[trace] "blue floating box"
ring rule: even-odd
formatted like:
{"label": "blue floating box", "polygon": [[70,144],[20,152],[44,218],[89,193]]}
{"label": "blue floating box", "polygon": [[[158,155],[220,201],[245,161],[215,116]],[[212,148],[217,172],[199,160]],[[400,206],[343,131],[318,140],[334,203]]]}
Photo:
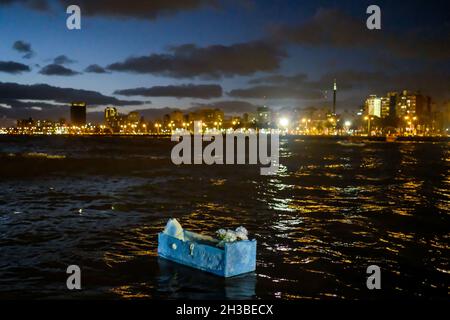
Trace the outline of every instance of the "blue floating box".
{"label": "blue floating box", "polygon": [[250,272],[255,271],[256,267],[256,240],[245,240],[228,243],[225,243],[223,248],[216,246],[213,242],[204,240],[204,236],[188,231],[183,231],[185,237],[185,241],[179,239],[171,236],[165,233],[158,233],[158,255],[163,258],[170,260],[174,262],[195,268],[223,277],[230,277]]}

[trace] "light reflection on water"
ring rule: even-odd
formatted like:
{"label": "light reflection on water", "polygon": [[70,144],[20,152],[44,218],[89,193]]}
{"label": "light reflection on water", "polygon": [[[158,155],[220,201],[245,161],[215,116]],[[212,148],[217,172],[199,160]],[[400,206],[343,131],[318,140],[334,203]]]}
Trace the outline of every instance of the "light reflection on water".
{"label": "light reflection on water", "polygon": [[[449,230],[449,151],[447,143],[369,143],[363,148],[341,147],[331,140],[283,138],[280,144],[281,165],[277,176],[260,176],[258,166],[172,166],[169,157],[172,144],[166,139],[136,138],[2,138],[0,144],[1,195],[0,200],[0,298],[14,297],[25,298],[42,297],[65,298],[72,296],[65,289],[65,268],[71,264],[81,265],[83,272],[83,291],[78,297],[111,298],[207,298],[361,299],[378,297],[365,288],[365,267],[377,263],[383,270],[383,297],[444,297],[448,295],[450,235]],[[240,278],[225,280],[159,259],[156,253],[156,237],[169,217],[177,217],[187,229],[213,234],[218,228],[244,225],[258,241],[257,272]],[[40,155],[33,157],[25,156],[31,153]]]}

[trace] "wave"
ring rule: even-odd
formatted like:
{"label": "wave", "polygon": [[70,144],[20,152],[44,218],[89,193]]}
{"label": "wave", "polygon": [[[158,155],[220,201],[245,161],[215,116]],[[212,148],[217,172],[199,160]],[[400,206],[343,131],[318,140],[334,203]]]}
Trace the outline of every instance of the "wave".
{"label": "wave", "polygon": [[65,155],[61,155],[53,154],[38,152],[31,152],[22,154],[9,153],[8,156],[11,157],[16,157],[35,158],[56,159],[65,159],[66,157]]}

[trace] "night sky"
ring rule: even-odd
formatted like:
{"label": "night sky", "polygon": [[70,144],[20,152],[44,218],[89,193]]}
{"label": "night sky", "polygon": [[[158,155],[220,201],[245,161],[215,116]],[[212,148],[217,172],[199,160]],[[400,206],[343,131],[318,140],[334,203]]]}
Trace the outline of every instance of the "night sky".
{"label": "night sky", "polygon": [[[409,89],[431,95],[438,104],[450,98],[450,25],[448,1],[290,1],[286,0],[260,1],[170,0],[164,1],[46,0],[0,0],[0,125],[23,117],[58,118],[67,114],[67,103],[73,100],[86,100],[91,107],[91,112],[102,110],[107,105],[116,105],[124,111],[148,109],[143,115],[152,116],[153,109],[176,108],[187,109],[200,106],[219,106],[229,113],[253,111],[256,106],[265,104],[273,109],[330,105],[333,78],[338,80],[338,111],[353,110],[362,105],[368,94],[383,94],[387,91]],[[380,5],[382,12],[382,30],[369,31],[366,27],[366,8],[372,4]],[[66,27],[67,4],[78,4],[82,11],[82,30],[69,31]]]}

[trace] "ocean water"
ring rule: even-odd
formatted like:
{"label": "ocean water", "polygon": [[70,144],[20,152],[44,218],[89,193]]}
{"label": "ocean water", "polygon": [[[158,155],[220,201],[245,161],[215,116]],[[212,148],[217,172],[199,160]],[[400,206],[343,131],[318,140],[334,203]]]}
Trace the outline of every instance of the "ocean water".
{"label": "ocean water", "polygon": [[[167,138],[141,137],[0,137],[0,299],[177,299],[351,299],[448,299],[450,279],[450,172],[449,142],[369,142],[363,147],[339,146],[334,139],[281,137],[280,170],[276,176],[260,176],[259,165],[174,166],[169,156],[173,143]],[[157,235],[170,217],[177,218],[186,229],[213,235],[218,228],[235,228],[243,224],[258,242],[256,273],[225,280],[157,258]],[[66,289],[66,267],[77,264],[82,270],[82,290],[75,292]],[[371,291],[366,288],[366,267],[374,264],[381,268],[381,290]]]}

